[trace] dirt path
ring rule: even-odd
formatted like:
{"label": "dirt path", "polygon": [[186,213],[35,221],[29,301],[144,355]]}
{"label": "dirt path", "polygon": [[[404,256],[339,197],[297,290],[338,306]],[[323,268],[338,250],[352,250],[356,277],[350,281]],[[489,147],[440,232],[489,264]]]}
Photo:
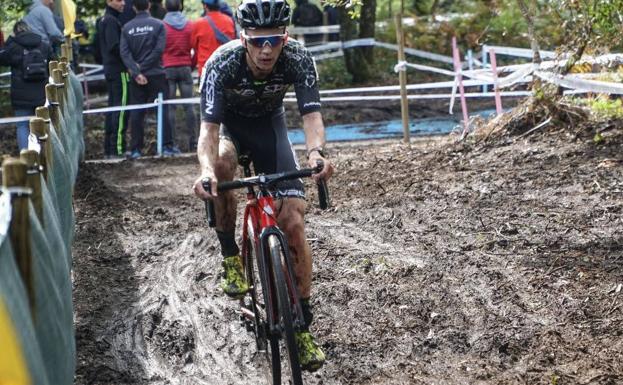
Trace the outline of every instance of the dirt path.
{"label": "dirt path", "polygon": [[[623,301],[620,286],[623,282],[623,155],[621,141],[599,146],[557,137],[479,148],[443,144],[441,139],[406,148],[399,144],[331,146],[339,172],[331,184],[334,208],[324,213],[311,206],[307,213],[308,233],[315,257],[314,305],[317,313],[314,328],[329,359],[322,371],[305,377],[308,384],[613,384],[623,383]],[[256,356],[254,341],[238,320],[235,304],[224,299],[218,288],[219,261],[216,237],[205,225],[202,204],[189,194],[197,169],[195,158],[84,165],[76,190],[77,236],[75,247],[75,297],[78,357],[77,384],[261,384],[265,369]]]}

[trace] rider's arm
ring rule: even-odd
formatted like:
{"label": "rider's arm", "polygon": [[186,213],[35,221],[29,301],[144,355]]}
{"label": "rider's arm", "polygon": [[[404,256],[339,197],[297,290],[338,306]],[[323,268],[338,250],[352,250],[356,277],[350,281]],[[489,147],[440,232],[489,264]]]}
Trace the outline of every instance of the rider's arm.
{"label": "rider's arm", "polygon": [[305,135],[306,148],[308,152],[307,154],[309,157],[313,153],[323,149],[325,144],[325,132],[321,114],[320,112],[312,112],[302,116],[303,122],[303,127]]}
{"label": "rider's arm", "polygon": [[319,112],[311,112],[302,116],[304,133],[305,134],[306,150],[309,166],[315,168],[317,160],[323,160],[324,164],[323,170],[318,174],[314,175],[314,180],[330,178],[333,173],[333,167],[329,160],[326,159],[323,151],[325,143],[325,131],[321,113]]}
{"label": "rider's arm", "polygon": [[194,184],[193,189],[198,196],[205,199],[209,198],[210,196],[202,187],[201,180],[205,178],[210,178],[212,181],[212,195],[216,196],[216,185],[217,181],[214,172],[214,167],[218,158],[219,138],[219,131],[220,125],[218,124],[203,121],[201,124],[197,147],[197,153],[201,169],[201,176]]}

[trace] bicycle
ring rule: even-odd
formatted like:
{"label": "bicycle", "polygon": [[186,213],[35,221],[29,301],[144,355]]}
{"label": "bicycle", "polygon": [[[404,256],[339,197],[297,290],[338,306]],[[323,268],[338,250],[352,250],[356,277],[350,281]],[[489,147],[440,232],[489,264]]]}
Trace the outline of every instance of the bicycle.
{"label": "bicycle", "polygon": [[[323,170],[323,163],[319,161],[317,167],[273,174],[252,176],[249,157],[243,155],[238,159],[244,170],[244,179],[218,183],[216,191],[221,192],[247,187],[247,202],[244,213],[241,253],[250,292],[241,300],[241,316],[245,322],[247,329],[254,332],[258,352],[263,352],[270,366],[273,385],[281,385],[282,369],[280,342],[282,340],[293,385],[303,385],[302,376],[295,336],[295,330],[304,325],[304,319],[288,247],[284,234],[278,227],[275,215],[276,211],[270,188],[279,181],[308,177]],[[322,180],[318,185],[318,192],[321,209],[326,209],[329,205],[327,185]],[[206,200],[206,212],[209,226],[213,228],[216,224],[213,201]],[[202,183],[205,190],[210,192],[210,179],[204,179]],[[257,194],[254,187],[258,188]]]}

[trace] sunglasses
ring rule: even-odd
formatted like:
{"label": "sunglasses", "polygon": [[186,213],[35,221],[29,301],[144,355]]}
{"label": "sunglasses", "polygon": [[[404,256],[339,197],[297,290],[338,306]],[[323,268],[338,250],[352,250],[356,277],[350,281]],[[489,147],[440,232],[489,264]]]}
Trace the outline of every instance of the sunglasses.
{"label": "sunglasses", "polygon": [[286,34],[271,35],[263,36],[256,36],[252,37],[243,32],[242,35],[243,38],[252,45],[259,48],[263,48],[268,43],[272,48],[280,44],[285,40]]}

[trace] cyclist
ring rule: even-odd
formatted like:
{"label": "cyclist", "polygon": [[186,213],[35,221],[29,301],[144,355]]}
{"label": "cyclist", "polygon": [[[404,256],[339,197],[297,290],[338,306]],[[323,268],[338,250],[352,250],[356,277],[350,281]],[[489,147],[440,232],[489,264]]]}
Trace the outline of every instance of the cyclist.
{"label": "cyclist", "polygon": [[[287,135],[283,100],[288,87],[293,83],[297,98],[299,111],[302,116],[309,165],[314,168],[317,160],[324,160],[324,169],[313,177],[317,180],[330,178],[334,168],[323,152],[325,141],[324,127],[320,110],[317,73],[314,62],[309,52],[298,42],[289,39],[286,28],[290,21],[291,9],[286,0],[244,0],[237,10],[237,19],[242,29],[239,40],[232,41],[220,47],[205,64],[200,81],[202,123],[198,143],[198,156],[202,173],[193,186],[196,195],[204,199],[214,199],[217,219],[216,231],[221,247],[224,271],[221,286],[226,294],[235,298],[243,297],[248,289],[239,251],[234,234],[237,202],[232,191],[216,195],[216,181],[233,180],[239,153],[249,153],[256,173],[272,173],[297,169],[298,165]],[[273,193],[277,199],[277,220],[286,237],[294,262],[295,272],[304,313],[305,327],[295,335],[303,370],[315,371],[323,365],[326,357],[308,330],[313,318],[310,305],[312,266],[311,251],[305,237],[304,224],[305,201],[302,180],[280,182]],[[204,190],[201,181],[204,177],[212,180],[211,195]]]}

